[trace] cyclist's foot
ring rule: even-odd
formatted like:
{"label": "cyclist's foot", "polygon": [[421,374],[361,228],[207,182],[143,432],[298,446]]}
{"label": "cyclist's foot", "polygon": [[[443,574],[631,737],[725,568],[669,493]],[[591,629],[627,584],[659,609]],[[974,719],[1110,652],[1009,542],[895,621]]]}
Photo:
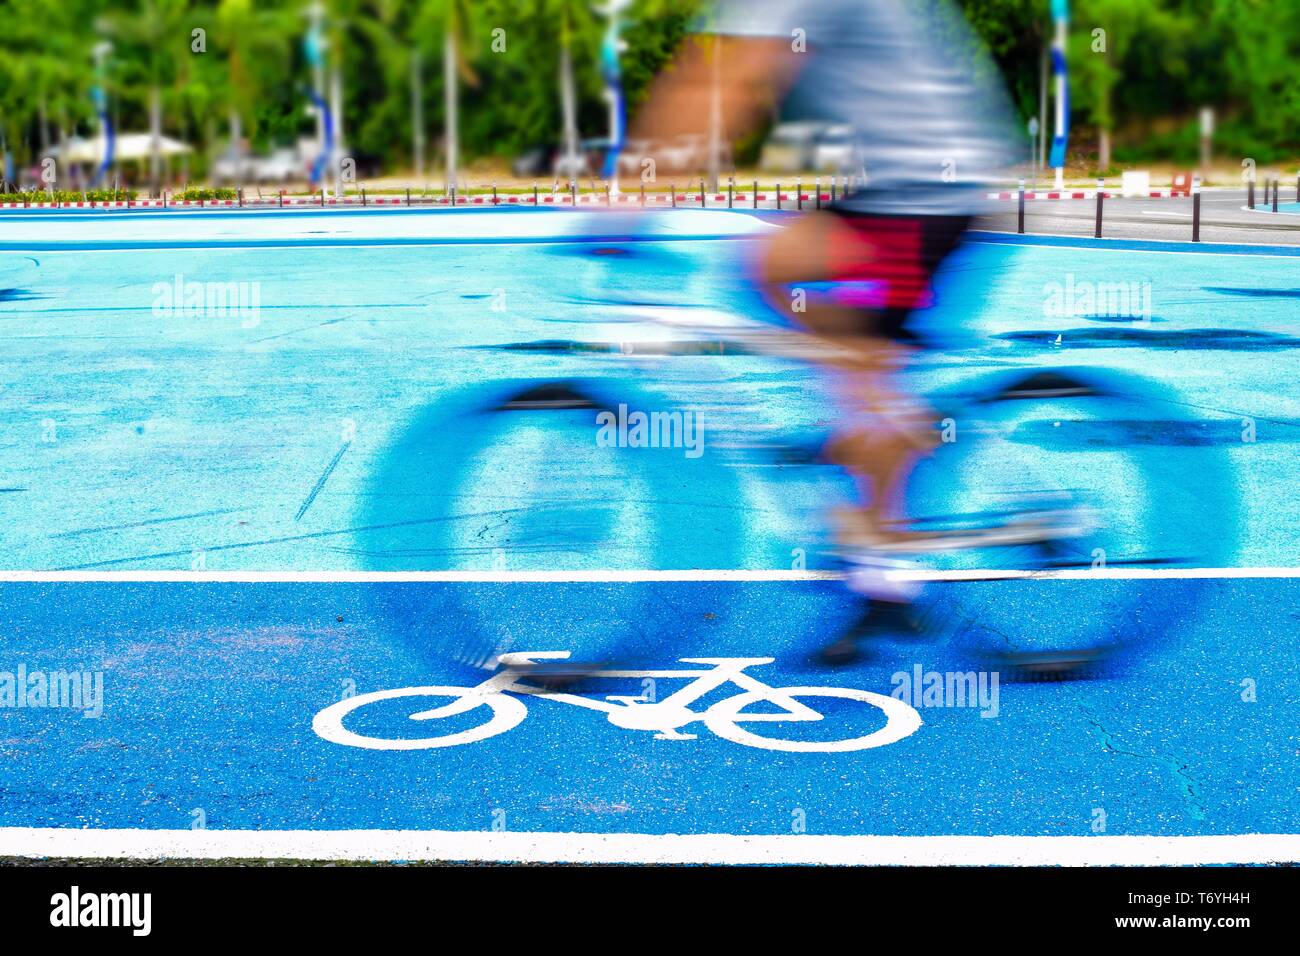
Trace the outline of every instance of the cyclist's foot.
{"label": "cyclist's foot", "polygon": [[818,659],[821,663],[832,666],[844,666],[857,660],[860,654],[856,638],[846,636],[823,648],[819,653]]}
{"label": "cyclist's foot", "polygon": [[854,561],[855,557],[876,554],[942,552],[964,549],[1041,543],[1079,537],[1090,530],[1092,523],[1086,511],[1067,508],[1049,508],[1016,512],[1002,523],[983,527],[965,527],[935,530],[916,530],[900,522],[884,522],[877,524],[858,518],[841,518],[840,547],[847,560]]}
{"label": "cyclist's foot", "polygon": [[1005,653],[992,659],[991,666],[1005,674],[1004,680],[1025,681],[1055,681],[1076,680],[1099,675],[1109,655],[1107,648],[1083,648]]}
{"label": "cyclist's foot", "polygon": [[817,656],[821,663],[832,666],[842,666],[861,659],[865,656],[862,647],[864,643],[883,636],[896,636],[919,633],[919,624],[910,613],[911,604],[891,601],[868,600],[866,609],[843,634],[840,638],[823,648]]}
{"label": "cyclist's foot", "polygon": [[607,665],[567,661],[533,663],[510,665],[513,676],[524,679],[546,691],[558,692],[569,688],[585,679]]}

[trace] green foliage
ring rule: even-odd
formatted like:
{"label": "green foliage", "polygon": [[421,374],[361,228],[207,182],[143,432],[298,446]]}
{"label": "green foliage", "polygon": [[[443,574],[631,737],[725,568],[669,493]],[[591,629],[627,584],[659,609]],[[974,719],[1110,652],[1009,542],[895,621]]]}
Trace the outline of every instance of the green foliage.
{"label": "green foliage", "polygon": [[236,189],[226,187],[214,188],[188,187],[183,190],[170,196],[170,201],[201,201],[234,200],[239,197]]}
{"label": "green foliage", "polygon": [[52,192],[44,191],[36,191],[16,193],[0,193],[0,203],[18,203],[27,204],[48,203],[93,202],[100,203],[105,202],[135,200],[139,194],[134,190],[93,189],[84,191],[56,190]]}
{"label": "green foliage", "polygon": [[[97,123],[90,90],[102,79],[119,131],[148,130],[150,99],[159,97],[164,133],[196,145],[195,169],[225,148],[234,128],[259,151],[315,134],[305,92],[313,79],[301,45],[307,22],[300,0],[5,0],[0,3],[0,132],[19,166],[34,163],[65,135],[94,135]],[[453,29],[459,51],[461,149],[466,158],[513,155],[532,146],[557,143],[562,135],[559,73],[561,49],[567,36],[576,82],[578,125],[584,136],[603,137],[609,124],[598,59],[604,24],[588,0],[325,0],[329,56],[338,60],[343,77],[345,142],[362,170],[396,170],[412,161],[412,65],[418,55],[420,83],[414,93],[422,108],[428,158],[438,158],[444,119],[444,35]],[[1203,104],[1217,107],[1219,148],[1265,161],[1296,149],[1300,98],[1300,3],[1295,0],[1074,0],[1070,54],[1075,125],[1086,142],[1089,128],[1113,128],[1116,157],[1195,152],[1194,115]],[[991,55],[1025,119],[1037,112],[1042,48],[1050,33],[1046,0],[957,0]],[[708,0],[636,0],[626,15],[624,81],[631,113],[642,101]],[[97,78],[92,48],[103,39],[114,46]],[[1106,53],[1091,50],[1093,29],[1106,30]],[[206,51],[195,52],[195,30],[202,30]],[[754,142],[738,144],[737,155],[755,153]]]}
{"label": "green foliage", "polygon": [[[1199,152],[1198,112],[1205,105],[1216,109],[1215,147],[1220,154],[1250,156],[1263,163],[1295,155],[1299,143],[1300,87],[1294,65],[1300,61],[1300,4],[1292,0],[1073,0],[1068,54],[1074,127],[1076,143],[1091,139],[1098,127],[1116,131],[1114,156],[1128,163],[1157,158],[1192,163]],[[966,14],[991,49],[1025,118],[1037,112],[1039,49],[1052,32],[1046,0],[958,0]],[[1099,49],[1094,30],[1104,30],[1105,51]]]}

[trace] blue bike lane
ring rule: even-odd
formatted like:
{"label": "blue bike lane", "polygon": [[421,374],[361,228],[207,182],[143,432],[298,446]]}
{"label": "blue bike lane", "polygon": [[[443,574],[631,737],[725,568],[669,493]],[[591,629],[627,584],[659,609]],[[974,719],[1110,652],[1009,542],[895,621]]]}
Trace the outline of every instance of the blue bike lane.
{"label": "blue bike lane", "polygon": [[[921,728],[887,747],[835,753],[789,753],[720,740],[699,722],[682,728],[695,739],[657,739],[652,732],[615,727],[602,713],[535,697],[526,699],[527,717],[507,733],[459,746],[401,751],[340,746],[313,733],[313,716],[349,694],[425,685],[472,686],[485,672],[437,662],[438,636],[484,625],[478,607],[520,627],[516,649],[564,650],[570,622],[553,626],[535,613],[537,588],[562,590],[558,605],[647,636],[639,658],[657,670],[687,669],[677,657],[775,657],[746,671],[771,686],[848,687],[889,694],[900,686],[897,673],[968,671],[972,664],[955,641],[883,644],[863,666],[831,672],[808,664],[806,654],[848,614],[835,581],[766,581],[553,583],[4,583],[4,670],[101,672],[102,715],[38,706],[0,707],[0,827],[185,830],[199,823],[210,830],[394,830],[629,834],[1171,836],[1294,832],[1297,828],[1296,735],[1298,579],[1246,577],[1163,581],[1139,613],[1149,621],[1175,617],[1188,602],[1208,609],[1166,635],[1162,646],[1137,650],[1117,676],[1069,683],[1001,683],[991,705],[919,706]],[[821,722],[749,724],[755,733],[788,739],[825,740],[863,736],[882,726],[880,711],[856,701],[804,698],[825,716]],[[1025,580],[941,585],[988,590],[1028,613],[1070,615],[1076,588],[1125,587],[1127,582]],[[410,704],[396,701],[348,719],[352,729],[378,736],[430,736],[427,724],[412,728]],[[593,697],[645,695],[641,679],[580,689]],[[487,719],[479,706],[437,734],[467,729]],[[659,700],[678,688],[661,678],[652,691]],[[731,690],[693,704],[701,711]]]}
{"label": "blue bike lane", "polygon": [[[347,695],[426,685],[473,686],[485,673],[447,664],[446,642],[488,631],[518,650],[576,650],[592,635],[620,634],[646,669],[677,670],[679,657],[776,658],[746,672],[769,685],[895,690],[894,674],[966,672],[979,666],[954,639],[887,643],[860,667],[826,672],[806,661],[849,617],[841,584],[826,580],[775,581],[728,570],[698,581],[347,583],[356,568],[432,570],[491,566],[478,523],[451,540],[428,540],[447,516],[510,524],[513,501],[493,498],[492,471],[435,516],[424,484],[375,480],[415,444],[401,440],[452,387],[503,377],[584,375],[597,360],[501,350],[540,337],[582,340],[597,317],[572,304],[590,260],[565,249],[440,250],[448,269],[427,269],[422,249],[314,252],[328,269],[355,273],[353,298],[301,278],[301,248],[13,255],[13,377],[3,453],[5,567],[85,570],[80,581],[0,581],[0,702],[9,678],[72,669],[102,678],[102,716],[70,708],[0,705],[0,827],[94,833],[354,833],[368,847],[375,831],[619,835],[1156,837],[1297,833],[1297,626],[1300,610],[1293,486],[1295,340],[1289,327],[1295,257],[1289,253],[1039,242],[1010,237],[977,243],[950,277],[945,316],[981,310],[978,290],[994,284],[976,357],[936,355],[921,372],[927,391],[992,365],[1090,363],[1167,382],[1194,423],[1129,423],[1131,443],[1160,449],[1178,479],[1160,498],[1185,504],[1175,555],[1200,554],[1234,514],[1210,497],[1230,490],[1205,461],[1231,462],[1241,499],[1240,534],[1218,544],[1222,577],[943,583],[938,591],[1033,635],[1125,621],[1137,645],[1121,672],[1100,681],[1000,685],[996,706],[920,706],[921,728],[887,747],[804,754],[742,746],[693,723],[682,741],[613,725],[598,711],[529,698],[524,721],[504,734],[456,747],[386,752],[331,744],[312,731],[313,717]],[[738,517],[733,484],[692,484],[659,551],[594,547],[580,535],[528,537],[527,567],[668,568],[774,569],[808,541],[792,512],[827,499],[760,471],[763,500]],[[158,277],[226,274],[266,281],[266,330],[163,325],[159,340],[146,294]],[[1152,285],[1150,316],[1044,315],[1049,288],[1076,289],[1075,274]],[[199,553],[223,570],[335,569],[344,583],[91,581],[92,570],[190,567]],[[807,410],[803,379],[754,357],[728,357],[727,385],[780,420]],[[730,261],[708,243],[683,243],[637,259],[653,277],[690,273],[669,252],[701,268],[688,297],[728,305]],[[881,727],[875,709],[831,698],[815,701],[823,722],[751,725],[753,731],[807,741],[863,736]],[[398,700],[349,724],[376,736],[427,735]],[[583,689],[593,697],[645,695],[644,682],[634,679]],[[483,303],[494,288],[509,288],[511,312],[498,316]],[[1051,422],[1026,436],[1033,447],[1062,447]],[[445,727],[455,733],[487,718],[481,707]],[[204,387],[176,388],[176,368],[196,371]],[[587,283],[603,289],[608,271],[592,268]],[[657,678],[657,700],[677,688]],[[16,845],[0,831],[0,856]],[[512,445],[495,461],[519,461]]]}

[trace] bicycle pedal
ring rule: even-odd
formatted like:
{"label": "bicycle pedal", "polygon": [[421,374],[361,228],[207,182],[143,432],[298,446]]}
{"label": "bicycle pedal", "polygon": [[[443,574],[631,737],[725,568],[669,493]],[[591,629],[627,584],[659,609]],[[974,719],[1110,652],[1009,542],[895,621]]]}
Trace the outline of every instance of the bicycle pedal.
{"label": "bicycle pedal", "polygon": [[1096,676],[1097,670],[1106,657],[1105,651],[1095,648],[1048,651],[1016,652],[996,657],[993,663],[1000,670],[1004,670],[1010,680],[1020,682],[1038,682],[1080,680]]}

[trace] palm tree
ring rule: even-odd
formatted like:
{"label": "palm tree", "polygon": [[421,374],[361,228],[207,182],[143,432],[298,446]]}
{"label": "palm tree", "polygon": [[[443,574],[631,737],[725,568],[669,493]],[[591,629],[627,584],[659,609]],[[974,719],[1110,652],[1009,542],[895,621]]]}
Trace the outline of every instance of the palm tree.
{"label": "palm tree", "polygon": [[228,119],[231,150],[239,152],[247,122],[250,134],[254,132],[253,106],[264,98],[268,77],[258,69],[259,64],[284,62],[293,36],[299,28],[299,20],[292,9],[257,9],[251,0],[219,0],[215,9],[213,41],[219,55],[225,56],[226,80],[222,85]]}
{"label": "palm tree", "polygon": [[[93,81],[90,61],[81,38],[88,12],[76,4],[52,0],[12,0],[11,15],[6,17],[6,28],[0,35],[0,116],[4,117],[8,134],[20,162],[43,158],[49,154],[51,122],[65,128],[87,115],[88,102],[85,93]],[[34,143],[28,140],[34,124],[35,131]]]}
{"label": "palm tree", "polygon": [[573,7],[576,5],[571,0],[561,0],[561,39],[559,73],[561,112],[563,120],[563,138],[566,167],[572,170],[577,168],[578,146],[578,134],[576,112],[576,98],[572,58]]}
{"label": "palm tree", "polygon": [[467,0],[424,0],[412,24],[417,38],[441,31],[443,38],[442,52],[444,87],[444,116],[446,163],[446,179],[449,190],[454,189],[458,175],[459,147],[458,106],[459,100],[458,80],[462,80],[472,86],[477,86],[478,79],[471,67],[466,49],[473,27],[472,8]]}
{"label": "palm tree", "polygon": [[546,5],[545,14],[559,20],[560,28],[559,84],[562,138],[566,168],[576,169],[578,165],[579,135],[577,118],[578,106],[578,95],[574,72],[573,49],[575,40],[599,42],[601,27],[594,20],[589,0],[551,0]]}

